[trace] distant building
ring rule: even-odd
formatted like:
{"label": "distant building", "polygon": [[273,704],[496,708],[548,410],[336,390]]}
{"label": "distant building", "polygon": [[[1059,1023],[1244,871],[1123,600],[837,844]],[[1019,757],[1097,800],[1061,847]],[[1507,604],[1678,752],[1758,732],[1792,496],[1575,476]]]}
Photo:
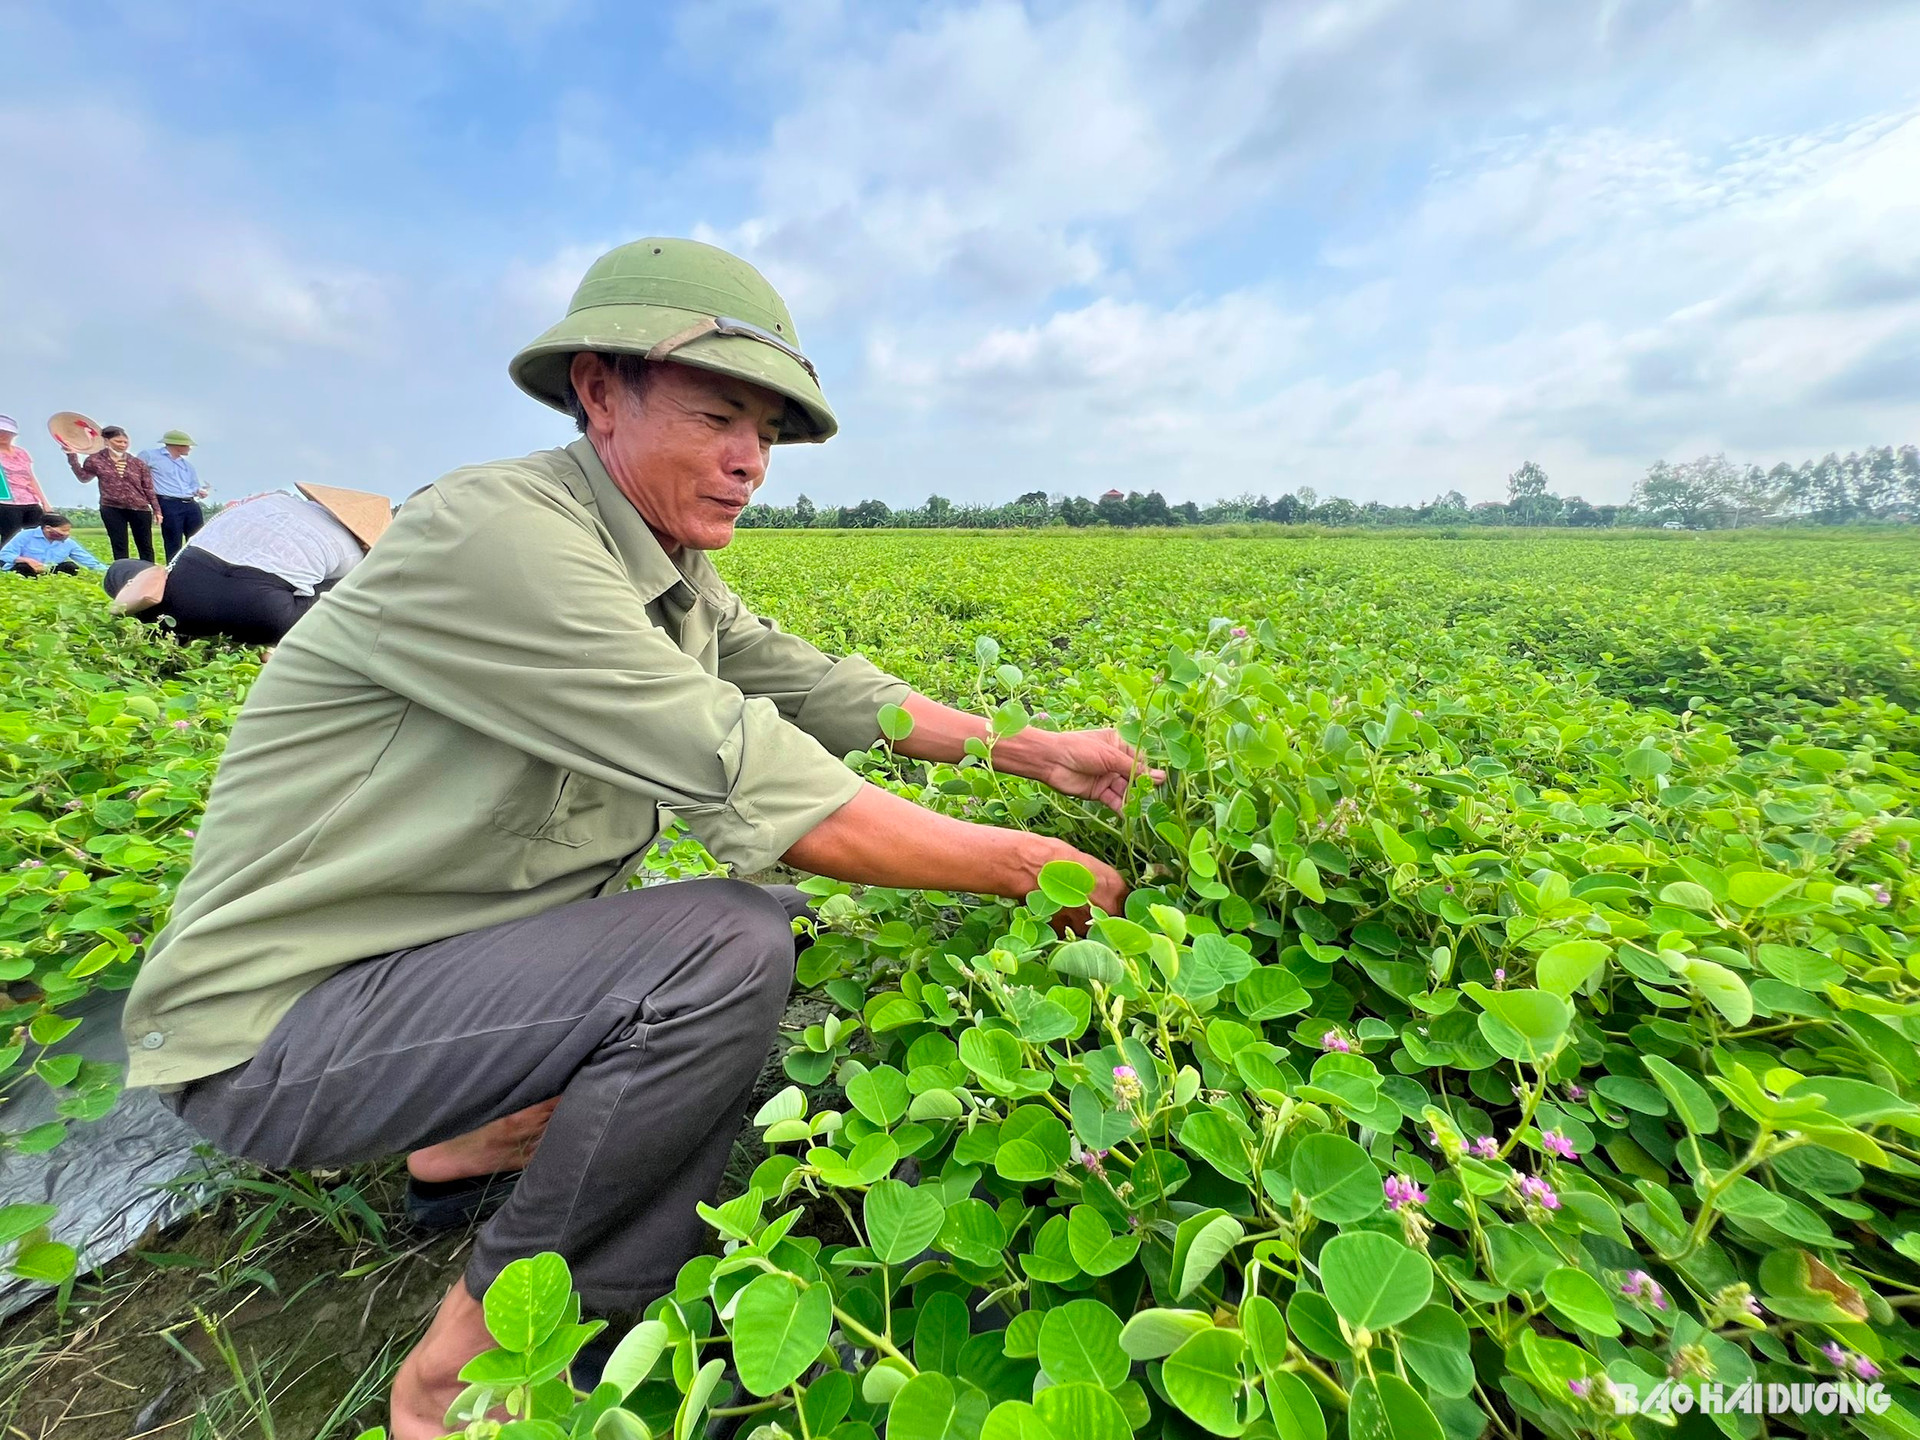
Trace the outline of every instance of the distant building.
{"label": "distant building", "polygon": [[1099,497],[1101,501],[1121,501],[1125,499],[1124,493],[1118,489],[1110,489]]}

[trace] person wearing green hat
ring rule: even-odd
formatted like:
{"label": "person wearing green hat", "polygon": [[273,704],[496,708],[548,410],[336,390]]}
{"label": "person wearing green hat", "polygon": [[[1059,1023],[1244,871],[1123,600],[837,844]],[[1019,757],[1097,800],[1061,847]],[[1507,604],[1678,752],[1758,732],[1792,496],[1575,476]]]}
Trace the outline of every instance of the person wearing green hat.
{"label": "person wearing green hat", "polygon": [[208,494],[188,456],[194,442],[186,432],[175,429],[164,432],[161,445],[141,453],[140,457],[151,471],[154,488],[161,510],[162,540],[166,559],[170,564],[204,523],[204,513],[199,502]]}
{"label": "person wearing green hat", "polygon": [[[742,876],[785,863],[848,882],[1025,897],[1051,860],[1085,865],[1099,909],[1118,913],[1128,889],[1118,872],[1055,838],[945,817],[863,781],[838,758],[878,742],[882,707],[903,706],[915,725],[895,747],[908,757],[956,761],[989,737],[987,722],[923,697],[858,656],[832,657],[749,610],[707,559],[728,541],[780,444],[826,441],[839,427],[783,301],[751,265],[686,239],[622,245],[589,268],[563,320],[516,355],[508,371],[522,390],[573,419],[580,437],[562,448],[456,470],[409,498],[371,553],[290,630],[251,689],[222,758],[185,882],[124,1009],[131,1083],[158,1087],[169,1105],[216,1146],[269,1166],[326,1167],[406,1150],[418,1218],[468,1222],[489,1189],[508,1198],[478,1231],[468,1264],[394,1382],[395,1440],[438,1435],[464,1363],[490,1344],[479,1299],[507,1262],[548,1249],[565,1255],[589,1313],[631,1315],[666,1290],[705,1235],[695,1204],[712,1199],[789,992],[803,893],[723,879],[629,888],[671,820]],[[1116,733],[1026,730],[993,745],[994,765],[1118,809],[1145,767]]]}

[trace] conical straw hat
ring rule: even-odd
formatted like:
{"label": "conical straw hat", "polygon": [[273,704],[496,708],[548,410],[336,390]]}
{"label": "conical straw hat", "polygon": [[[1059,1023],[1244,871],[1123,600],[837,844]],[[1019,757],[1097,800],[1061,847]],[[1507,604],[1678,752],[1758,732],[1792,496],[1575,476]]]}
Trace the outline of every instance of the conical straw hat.
{"label": "conical straw hat", "polygon": [[100,427],[88,417],[78,412],[64,411],[51,416],[48,422],[49,432],[65,446],[80,455],[91,455],[104,448],[106,443],[100,434]]}
{"label": "conical straw hat", "polygon": [[367,492],[316,484],[299,483],[295,486],[305,497],[325,508],[370,549],[391,522],[392,506],[387,497]]}

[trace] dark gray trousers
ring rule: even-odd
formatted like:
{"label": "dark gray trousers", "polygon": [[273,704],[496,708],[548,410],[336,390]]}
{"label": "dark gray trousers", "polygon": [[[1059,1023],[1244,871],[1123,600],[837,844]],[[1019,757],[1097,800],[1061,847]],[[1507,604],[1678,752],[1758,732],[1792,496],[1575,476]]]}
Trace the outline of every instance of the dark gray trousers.
{"label": "dark gray trousers", "polygon": [[704,1228],[694,1204],[714,1198],[747,1102],[775,1034],[794,971],[793,922],[807,902],[797,889],[704,879],[581,901],[540,915],[350,965],[304,994],[249,1063],[191,1084],[169,1098],[179,1115],[217,1147],[269,1168],[328,1168],[435,1144],[557,1095],[560,1099],[538,1148],[507,1202],[479,1231],[465,1277],[476,1299],[510,1261],[548,1249],[564,1255],[589,1311],[634,1312],[671,1287],[680,1265],[703,1247]]}

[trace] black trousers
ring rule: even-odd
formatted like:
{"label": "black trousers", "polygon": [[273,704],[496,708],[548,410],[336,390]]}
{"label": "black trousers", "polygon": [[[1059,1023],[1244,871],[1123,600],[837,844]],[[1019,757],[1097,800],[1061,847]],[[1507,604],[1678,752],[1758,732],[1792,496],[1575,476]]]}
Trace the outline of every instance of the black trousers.
{"label": "black trousers", "polygon": [[38,525],[44,512],[40,504],[0,503],[0,546],[4,544],[23,529]]}
{"label": "black trousers", "polygon": [[114,559],[128,558],[128,539],[130,531],[141,558],[150,561],[154,560],[152,536],[152,512],[148,510],[102,505],[100,512]]}
{"label": "black trousers", "polygon": [[319,594],[300,596],[290,582],[263,569],[229,564],[201,548],[188,546],[169,569],[163,604],[141,615],[149,621],[172,617],[178,634],[189,639],[223,635],[246,644],[275,645],[318,600]]}
{"label": "black trousers", "polygon": [[506,1205],[478,1232],[464,1279],[476,1299],[510,1261],[549,1249],[565,1256],[589,1312],[636,1312],[673,1285],[679,1267],[707,1242],[695,1203],[713,1201],[746,1106],[775,1036],[795,966],[794,920],[808,899],[794,887],[758,887],[732,880],[700,880],[587,899],[534,916],[346,966],[300,997],[251,1061],[160,1097],[215,1147],[269,1167],[329,1168],[442,1142],[558,1095],[559,1104]]}
{"label": "black trousers", "polygon": [[204,522],[203,510],[196,499],[158,496],[161,509],[162,537],[166,557],[169,564],[186,544],[187,540],[200,531]]}
{"label": "black trousers", "polygon": [[67,560],[52,566],[45,572],[36,571],[28,567],[25,561],[16,561],[12,567],[12,573],[29,578],[37,578],[42,573],[51,573],[75,575],[80,574],[80,567],[75,561]]}

